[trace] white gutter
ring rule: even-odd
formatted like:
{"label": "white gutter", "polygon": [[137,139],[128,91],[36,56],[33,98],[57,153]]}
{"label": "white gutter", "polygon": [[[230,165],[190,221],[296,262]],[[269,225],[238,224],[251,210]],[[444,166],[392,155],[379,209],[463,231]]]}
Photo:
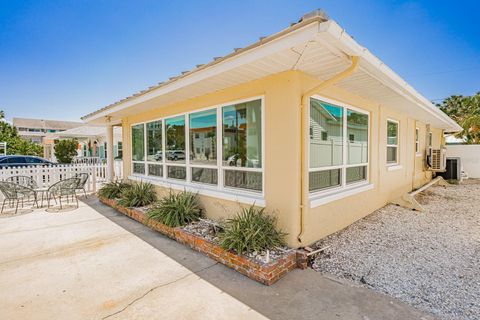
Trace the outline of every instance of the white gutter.
{"label": "white gutter", "polygon": [[437,119],[444,124],[443,128],[450,132],[457,132],[462,130],[460,126],[424,97],[416,91],[403,79],[365,48],[360,45],[333,20],[326,21],[320,17],[315,17],[301,22],[267,38],[238,51],[200,67],[143,93],[134,95],[109,106],[96,111],[82,118],[86,122],[92,122],[109,116],[113,113],[117,112],[199,82],[270,55],[285,49],[316,39],[331,50],[348,56],[356,56],[360,57],[361,62],[358,68],[365,72],[402,97]]}
{"label": "white gutter", "polygon": [[[427,99],[419,93],[396,73],[386,65],[382,61],[356,42],[352,37],[333,20],[331,20],[319,24],[319,37],[323,40],[334,40],[337,47],[338,47],[348,55],[360,57],[362,62],[360,69],[381,81],[385,85],[427,112],[442,122],[446,124],[446,129],[455,132],[462,131],[461,127]],[[328,35],[326,38],[322,33]]]}

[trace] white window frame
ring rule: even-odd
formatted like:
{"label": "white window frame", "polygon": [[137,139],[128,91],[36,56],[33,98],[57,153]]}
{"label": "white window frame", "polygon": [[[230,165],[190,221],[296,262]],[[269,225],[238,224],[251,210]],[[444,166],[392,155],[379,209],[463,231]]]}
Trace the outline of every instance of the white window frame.
{"label": "white window frame", "polygon": [[[387,141],[385,154],[386,156],[386,163],[387,167],[394,166],[398,166],[400,162],[400,122],[397,120],[389,118],[387,118],[386,125],[387,123],[386,130],[386,143]],[[388,144],[388,122],[396,123],[397,125],[397,144]],[[394,162],[389,162],[388,159],[388,147],[395,147],[396,149],[396,161]]]}
{"label": "white window frame", "polygon": [[[161,165],[162,167],[162,178],[164,177],[166,173],[165,172],[166,168],[165,163],[165,143],[164,139],[165,139],[164,135],[165,129],[165,119],[161,118],[158,118],[144,123],[145,127],[145,160],[146,166],[145,175],[151,177],[160,177],[158,176],[150,175],[148,165],[151,164]],[[146,126],[150,123],[156,122],[161,120],[162,124],[161,128],[162,134],[162,161],[160,162],[152,161],[148,161],[148,126]]]}
{"label": "white window frame", "polygon": [[[130,124],[130,137],[132,137],[131,129],[134,125],[144,124],[144,161],[135,161],[131,160],[131,175],[128,179],[137,180],[144,180],[160,186],[182,190],[186,190],[214,197],[260,206],[265,206],[265,105],[265,97],[262,95],[227,102],[185,112],[171,115],[142,122],[138,122]],[[223,107],[247,102],[256,100],[260,100],[261,106],[261,168],[236,167],[223,165]],[[217,161],[216,165],[192,164],[190,160],[190,114],[211,110],[216,109],[217,124],[216,130],[217,138]],[[166,161],[166,136],[165,132],[167,120],[180,116],[185,116],[185,163],[180,164]],[[224,170],[251,172],[258,172],[262,174],[262,191],[257,191],[240,188],[228,187],[224,185]],[[162,122],[162,162],[152,162],[147,161],[148,146],[147,145],[147,123],[155,122],[161,120]],[[217,183],[216,185],[191,181],[191,168],[202,168],[217,169]],[[181,180],[167,177],[167,166],[178,166],[186,168],[186,180]],[[148,163],[163,165],[163,176],[161,177],[148,175]],[[145,174],[133,173],[133,167],[134,163],[145,163]],[[133,144],[131,140],[130,149],[132,149]],[[132,159],[132,153],[129,158]]]}
{"label": "white window frame", "polygon": [[123,157],[123,145],[122,141],[118,141],[117,144],[117,154],[114,156],[118,157],[120,154],[121,151],[122,153],[122,159]]}
{"label": "white window frame", "polygon": [[[134,173],[134,165],[135,163],[139,163],[144,164],[145,168],[144,171],[146,177],[148,174],[147,156],[146,135],[146,122],[141,122],[139,123],[134,123],[130,125],[130,133],[129,131],[130,139],[130,147],[131,173],[137,175],[141,175],[138,173]],[[138,126],[136,125],[143,125],[144,131],[144,159],[143,161],[133,160],[133,136],[132,131],[134,126]]]}
{"label": "white window frame", "polygon": [[[307,140],[307,158],[309,163],[308,176],[307,180],[309,185],[310,172],[329,171],[327,170],[341,169],[341,185],[329,187],[321,190],[309,192],[309,196],[311,200],[311,207],[314,207],[326,203],[322,201],[316,201],[320,198],[327,197],[333,194],[345,191],[345,196],[351,195],[347,192],[353,189],[360,188],[370,184],[370,175],[371,141],[371,125],[372,121],[371,112],[351,105],[315,94],[309,97],[309,103],[307,113],[307,119],[310,120],[310,102],[312,98],[324,102],[343,108],[343,122],[344,124],[342,130],[343,139],[342,156],[342,165],[327,166],[316,168],[310,168],[310,156],[311,152],[310,143],[310,139]],[[347,149],[347,134],[348,130],[347,119],[347,111],[349,110],[368,115],[368,130],[367,135],[368,147],[367,162],[365,163],[353,164],[348,164]],[[352,167],[360,167],[362,166],[367,166],[366,179],[348,184],[346,182],[346,169]]]}
{"label": "white window frame", "polygon": [[420,131],[419,127],[416,127],[415,130],[415,153],[417,157],[419,157],[423,154],[421,154],[420,145]]}

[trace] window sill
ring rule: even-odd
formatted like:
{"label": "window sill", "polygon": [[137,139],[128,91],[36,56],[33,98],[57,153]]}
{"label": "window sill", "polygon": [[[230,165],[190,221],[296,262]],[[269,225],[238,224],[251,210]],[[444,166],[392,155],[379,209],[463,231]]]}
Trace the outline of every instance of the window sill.
{"label": "window sill", "polygon": [[394,164],[392,165],[387,165],[387,171],[395,171],[400,170],[404,167],[402,165]]}
{"label": "window sill", "polygon": [[333,191],[329,194],[313,196],[310,199],[310,208],[313,208],[338,200],[363,192],[370,190],[374,188],[374,184],[363,184],[365,185],[352,187],[351,188],[339,191]]}
{"label": "window sill", "polygon": [[144,181],[149,182],[157,186],[179,190],[185,190],[207,196],[241,203],[251,205],[262,207],[266,207],[266,202],[264,198],[261,194],[255,194],[247,191],[226,189],[222,190],[215,186],[211,186],[204,184],[189,183],[179,180],[166,180],[162,178],[157,178],[155,177],[135,174],[127,177],[129,179],[139,181]]}

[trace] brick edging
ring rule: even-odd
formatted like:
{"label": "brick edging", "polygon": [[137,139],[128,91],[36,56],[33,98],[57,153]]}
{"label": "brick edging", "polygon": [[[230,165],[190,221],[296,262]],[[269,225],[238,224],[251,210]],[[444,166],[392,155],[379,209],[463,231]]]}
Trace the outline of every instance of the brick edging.
{"label": "brick edging", "polygon": [[248,277],[265,285],[271,285],[277,281],[289,272],[297,267],[303,269],[307,267],[307,258],[302,252],[293,250],[285,256],[278,260],[267,264],[261,264],[246,257],[224,249],[218,245],[194,234],[190,233],[179,227],[173,228],[167,226],[157,221],[151,220],[146,220],[146,214],[134,208],[127,208],[119,205],[116,200],[98,197],[100,201],[135,220],[197,251],[204,253],[213,259],[239,272]]}

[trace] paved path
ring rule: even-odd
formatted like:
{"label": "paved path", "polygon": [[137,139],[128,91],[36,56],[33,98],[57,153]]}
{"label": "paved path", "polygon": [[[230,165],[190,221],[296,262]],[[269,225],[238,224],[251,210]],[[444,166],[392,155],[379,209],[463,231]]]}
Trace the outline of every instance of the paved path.
{"label": "paved path", "polygon": [[218,319],[288,319],[358,319],[363,320],[386,319],[433,319],[391,298],[363,288],[351,287],[334,279],[329,279],[312,270],[295,270],[271,287],[261,285],[212,260],[161,235],[101,204],[94,198],[89,198],[79,210],[60,213],[50,213],[39,210],[33,213],[0,219],[0,319]]}
{"label": "paved path", "polygon": [[49,213],[42,210],[14,217],[0,218],[0,319],[10,320],[17,319],[232,319],[265,319],[259,314],[195,274],[215,266],[214,262],[189,270],[131,233],[115,224],[82,202],[80,210],[58,213]]}
{"label": "paved path", "polygon": [[353,320],[385,320],[434,319],[433,317],[417,310],[408,305],[390,297],[362,287],[353,287],[348,283],[332,278],[328,278],[311,269],[303,270],[295,270],[273,285],[269,287],[260,284],[220,264],[212,265],[212,260],[204,255],[194,251],[154,231],[102,204],[92,197],[87,203],[100,213],[116,223],[191,270],[196,270],[209,267],[198,274],[204,279],[269,318],[282,320],[303,319],[328,320],[332,319]]}

